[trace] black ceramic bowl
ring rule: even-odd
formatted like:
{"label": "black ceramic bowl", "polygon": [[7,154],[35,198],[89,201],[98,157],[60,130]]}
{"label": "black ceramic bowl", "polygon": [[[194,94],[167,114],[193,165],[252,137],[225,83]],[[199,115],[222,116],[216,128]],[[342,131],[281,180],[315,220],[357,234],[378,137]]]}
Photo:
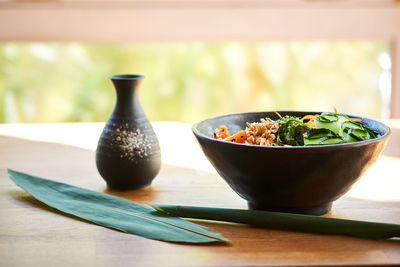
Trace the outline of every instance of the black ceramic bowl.
{"label": "black ceramic bowl", "polygon": [[[384,148],[389,138],[391,132],[389,127],[375,120],[348,115],[350,117],[359,118],[371,128],[379,133],[380,137],[374,139],[347,144],[325,145],[302,147],[277,146],[271,147],[233,143],[219,140],[213,138],[213,131],[222,124],[226,125],[231,134],[246,128],[246,122],[259,122],[260,118],[268,117],[274,120],[279,119],[275,112],[251,112],[225,115],[206,119],[193,125],[193,132],[206,156],[219,174],[229,185],[236,192],[247,201],[250,209],[255,209],[321,215],[330,210],[333,201],[345,194],[367,169],[370,165],[374,163]],[[318,114],[318,112],[307,112],[277,111],[283,116],[287,115],[301,117],[307,114]]]}

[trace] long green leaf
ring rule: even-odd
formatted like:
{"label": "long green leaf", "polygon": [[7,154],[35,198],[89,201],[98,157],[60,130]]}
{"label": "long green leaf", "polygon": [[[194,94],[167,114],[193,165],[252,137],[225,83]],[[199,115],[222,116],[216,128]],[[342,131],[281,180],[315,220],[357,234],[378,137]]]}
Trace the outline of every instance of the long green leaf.
{"label": "long green leaf", "polygon": [[371,222],[331,218],[297,214],[250,210],[230,209],[183,206],[157,205],[151,205],[155,208],[168,214],[186,218],[192,218],[240,223],[270,228],[326,234],[342,235],[366,238],[379,239],[385,239],[395,237],[400,237],[400,224],[392,224]]}
{"label": "long green leaf", "polygon": [[214,233],[206,227],[195,224],[182,219],[158,212],[151,208],[128,200],[106,194],[85,189],[15,171],[8,169],[8,176],[20,187],[27,191],[37,199],[46,204],[63,212],[68,213],[100,225],[120,230],[129,233],[153,239],[175,242],[194,243],[225,242],[229,241],[220,234]]}

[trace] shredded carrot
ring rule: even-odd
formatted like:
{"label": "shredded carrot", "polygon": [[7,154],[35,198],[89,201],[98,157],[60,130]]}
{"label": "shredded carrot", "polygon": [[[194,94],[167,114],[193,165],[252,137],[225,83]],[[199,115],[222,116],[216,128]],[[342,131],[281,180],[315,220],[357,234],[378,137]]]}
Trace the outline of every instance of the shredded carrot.
{"label": "shredded carrot", "polygon": [[304,115],[306,116],[302,117],[301,121],[302,119],[302,121],[307,120],[315,119],[318,115]]}
{"label": "shredded carrot", "polygon": [[337,109],[338,108],[334,107],[334,113],[337,114],[338,114]]}
{"label": "shredded carrot", "polygon": [[281,119],[284,118],[277,112],[273,112]]}
{"label": "shredded carrot", "polygon": [[307,120],[309,121],[305,122],[306,125],[310,127],[315,128],[315,123],[316,117],[319,115],[306,115],[300,119],[304,122],[306,120]]}

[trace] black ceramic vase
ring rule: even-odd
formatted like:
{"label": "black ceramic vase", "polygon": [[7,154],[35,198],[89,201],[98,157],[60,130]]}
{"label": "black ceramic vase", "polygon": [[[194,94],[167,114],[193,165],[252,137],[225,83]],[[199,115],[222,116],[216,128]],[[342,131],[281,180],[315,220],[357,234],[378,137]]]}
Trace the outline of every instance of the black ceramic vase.
{"label": "black ceramic vase", "polygon": [[150,123],[143,111],[138,99],[138,87],[144,77],[140,75],[115,75],[110,77],[116,91],[116,104],[113,111],[104,128],[99,140],[96,152],[96,164],[99,172],[106,182],[109,188],[122,190],[137,189],[150,185],[152,181],[160,170],[161,162],[161,157],[159,143]]}

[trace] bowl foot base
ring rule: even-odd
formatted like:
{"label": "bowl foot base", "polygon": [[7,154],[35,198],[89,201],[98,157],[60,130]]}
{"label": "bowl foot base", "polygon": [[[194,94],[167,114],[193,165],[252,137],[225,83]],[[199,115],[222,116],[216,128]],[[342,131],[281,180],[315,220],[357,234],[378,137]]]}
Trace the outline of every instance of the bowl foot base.
{"label": "bowl foot base", "polygon": [[279,212],[294,213],[312,215],[322,215],[326,213],[331,210],[332,203],[325,205],[313,207],[276,207],[265,205],[266,204],[252,203],[248,202],[248,205],[249,209],[254,210],[259,210],[270,211]]}

